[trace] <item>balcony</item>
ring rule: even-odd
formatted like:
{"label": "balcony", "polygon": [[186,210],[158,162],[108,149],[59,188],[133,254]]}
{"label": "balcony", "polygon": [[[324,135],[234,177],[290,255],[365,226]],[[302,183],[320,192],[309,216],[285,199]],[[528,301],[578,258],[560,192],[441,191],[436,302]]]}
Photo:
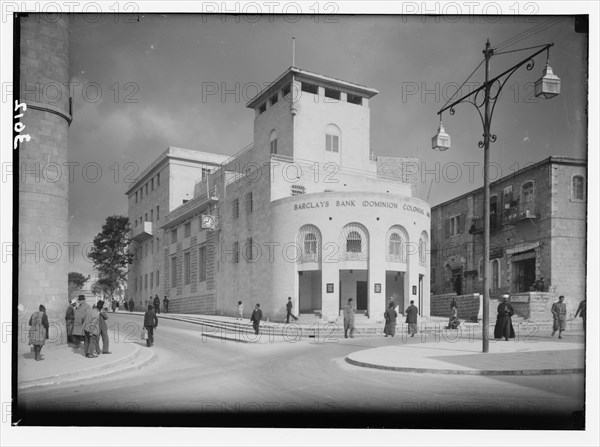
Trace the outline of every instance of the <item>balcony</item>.
{"label": "balcony", "polygon": [[535,219],[539,218],[537,207],[533,202],[528,202],[521,204],[515,204],[504,210],[502,217],[502,224],[512,224],[528,219]]}
{"label": "balcony", "polygon": [[[469,228],[469,234],[480,234],[484,232],[484,219],[481,217],[474,217],[471,221],[471,225]],[[495,214],[490,214],[490,230],[492,231],[496,230],[498,226],[497,223],[497,218]]]}
{"label": "balcony", "polygon": [[142,242],[153,237],[153,223],[146,221],[147,222],[142,222],[142,224],[132,229],[132,234],[131,239],[136,242]]}

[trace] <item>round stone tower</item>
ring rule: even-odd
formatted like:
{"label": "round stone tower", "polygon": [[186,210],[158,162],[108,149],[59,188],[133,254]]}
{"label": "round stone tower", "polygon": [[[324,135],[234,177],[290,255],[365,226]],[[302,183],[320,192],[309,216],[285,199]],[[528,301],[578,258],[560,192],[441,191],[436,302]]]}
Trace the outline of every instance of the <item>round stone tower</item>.
{"label": "round stone tower", "polygon": [[68,16],[61,14],[29,14],[20,16],[16,25],[20,38],[20,65],[18,102],[26,104],[26,110],[22,107],[14,114],[25,113],[20,120],[25,126],[21,133],[31,136],[29,141],[22,140],[15,156],[19,166],[14,169],[17,176],[19,193],[18,248],[14,250],[18,267],[18,326],[17,330],[19,351],[27,350],[28,321],[31,315],[42,303],[46,308],[50,324],[49,343],[64,343],[66,339],[64,316],[68,302],[69,241],[68,236],[68,164],[68,130],[71,121],[69,87],[69,41]]}

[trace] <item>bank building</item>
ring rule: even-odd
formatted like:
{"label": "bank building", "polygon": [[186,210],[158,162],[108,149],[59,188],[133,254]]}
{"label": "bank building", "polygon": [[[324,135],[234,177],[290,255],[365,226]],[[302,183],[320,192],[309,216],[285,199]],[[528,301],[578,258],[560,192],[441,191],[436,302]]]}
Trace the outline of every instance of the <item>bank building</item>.
{"label": "bank building", "polygon": [[285,304],[291,296],[295,313],[316,315],[326,321],[338,318],[350,297],[360,318],[381,318],[390,296],[404,310],[413,299],[424,316],[429,316],[429,279],[430,206],[414,196],[418,180],[412,176],[416,159],[375,156],[370,144],[370,101],[379,91],[368,87],[291,67],[245,105],[254,111],[254,142],[231,157],[171,146],[143,171],[127,192],[129,217],[136,249],[134,263],[130,265],[127,294],[140,306],[152,297],[169,297],[169,312],[234,315],[241,300],[248,318],[255,304],[260,302],[265,318],[280,322],[285,315]]}

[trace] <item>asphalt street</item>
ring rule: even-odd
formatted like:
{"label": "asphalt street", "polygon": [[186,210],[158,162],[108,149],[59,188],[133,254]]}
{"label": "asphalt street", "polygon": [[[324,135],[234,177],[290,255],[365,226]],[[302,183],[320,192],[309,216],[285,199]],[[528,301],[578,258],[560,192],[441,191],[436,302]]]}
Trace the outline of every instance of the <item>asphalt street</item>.
{"label": "asphalt street", "polygon": [[[309,341],[248,344],[201,337],[202,326],[164,319],[160,320],[155,335],[155,344],[152,348],[157,354],[154,360],[140,369],[86,383],[68,384],[21,391],[18,395],[18,404],[23,410],[52,424],[77,425],[71,418],[75,414],[84,414],[85,425],[105,425],[220,426],[348,427],[375,427],[544,428],[549,424],[572,427],[584,406],[584,375],[502,376],[471,376],[406,373],[369,369],[350,365],[343,360],[347,354],[359,350],[403,342],[400,338],[379,337],[344,339],[322,343]],[[138,342],[134,328],[141,324],[142,316],[114,314],[111,336]],[[405,343],[421,343],[419,338],[409,339]]]}

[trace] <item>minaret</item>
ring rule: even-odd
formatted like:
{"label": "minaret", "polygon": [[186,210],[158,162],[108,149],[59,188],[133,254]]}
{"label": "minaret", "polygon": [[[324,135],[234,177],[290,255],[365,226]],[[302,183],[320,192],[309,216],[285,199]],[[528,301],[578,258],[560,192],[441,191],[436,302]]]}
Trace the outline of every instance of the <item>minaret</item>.
{"label": "minaret", "polygon": [[25,127],[21,134],[30,134],[31,140],[21,142],[15,154],[15,159],[18,163],[15,173],[19,193],[18,248],[14,250],[15,262],[18,266],[18,329],[13,332],[18,335],[18,350],[22,352],[27,349],[28,322],[31,315],[42,304],[46,307],[50,325],[49,343],[64,343],[66,339],[64,315],[68,302],[69,241],[68,236],[68,164],[68,130],[71,121],[69,87],[69,39],[68,16],[61,14],[24,14],[17,17],[15,25],[20,41],[19,53],[20,63],[18,75],[19,93],[15,95],[15,100],[26,104],[27,109],[15,113],[25,113],[20,120]]}

